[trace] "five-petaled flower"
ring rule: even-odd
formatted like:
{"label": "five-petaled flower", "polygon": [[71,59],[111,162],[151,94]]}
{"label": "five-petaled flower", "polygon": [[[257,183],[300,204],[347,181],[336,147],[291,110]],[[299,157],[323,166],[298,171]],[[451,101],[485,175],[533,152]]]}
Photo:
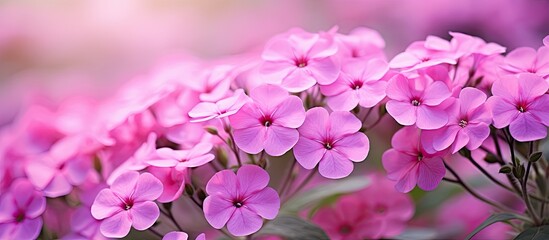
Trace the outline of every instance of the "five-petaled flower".
{"label": "five-petaled flower", "polygon": [[280,206],[280,200],[277,192],[273,189],[267,186],[269,179],[268,173],[260,167],[253,165],[245,165],[240,168],[236,174],[230,170],[223,170],[215,174],[207,183],[206,190],[209,196],[204,201],[204,212],[206,219],[210,225],[217,229],[222,228],[226,223],[229,232],[236,236],[244,236],[252,234],[258,231],[263,224],[263,218],[271,220],[277,216]]}

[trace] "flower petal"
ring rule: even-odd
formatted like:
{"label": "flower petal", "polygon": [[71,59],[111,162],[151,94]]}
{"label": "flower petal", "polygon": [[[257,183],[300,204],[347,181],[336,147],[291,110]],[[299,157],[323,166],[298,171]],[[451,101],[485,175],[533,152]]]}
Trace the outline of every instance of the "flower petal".
{"label": "flower petal", "polygon": [[139,176],[134,192],[132,196],[135,201],[151,201],[155,200],[162,194],[163,190],[163,186],[161,182],[155,177],[151,174],[146,172]]}
{"label": "flower petal", "polygon": [[116,178],[111,186],[111,190],[115,193],[119,195],[121,197],[130,197],[135,189],[137,182],[139,178],[139,173],[135,171],[129,171],[122,174],[117,178]]}
{"label": "flower petal", "polygon": [[427,130],[440,128],[448,123],[448,115],[444,109],[439,107],[433,107],[425,105],[417,107],[417,118],[416,125],[418,128]]}
{"label": "flower petal", "polygon": [[321,160],[319,164],[319,173],[323,176],[327,178],[334,179],[338,179],[343,178],[349,176],[352,171],[354,167],[353,162],[344,156],[334,151],[327,151],[323,158]]}
{"label": "flower petal", "polygon": [[227,227],[230,233],[236,236],[244,236],[249,235],[258,231],[261,227],[263,223],[263,219],[259,215],[244,207],[236,209],[231,217],[227,223]]}
{"label": "flower petal", "polygon": [[310,139],[321,140],[325,135],[328,122],[329,118],[329,112],[324,108],[320,107],[316,107],[311,109],[306,112],[306,117],[304,123],[298,128],[299,134]]}
{"label": "flower petal", "polygon": [[299,138],[299,133],[297,129],[289,128],[273,125],[268,127],[266,136],[265,145],[265,152],[271,156],[281,156],[295,146]]}
{"label": "flower petal", "polygon": [[442,158],[438,157],[432,158],[423,158],[419,164],[418,169],[418,174],[417,183],[420,188],[426,191],[430,191],[435,189],[441,181],[444,176],[446,172],[443,162]]}
{"label": "flower petal", "polygon": [[512,137],[521,142],[531,141],[543,139],[547,136],[547,127],[538,121],[532,114],[528,112],[520,113],[517,118],[510,124],[509,129]]}
{"label": "flower petal", "polygon": [[236,209],[233,205],[233,203],[221,197],[215,196],[208,196],[204,201],[203,209],[204,211],[205,217],[209,224],[213,227],[217,229],[221,229],[233,215]]}
{"label": "flower petal", "polygon": [[224,196],[228,198],[236,195],[237,189],[237,178],[235,174],[230,170],[223,170],[216,173],[208,182],[206,186],[206,192],[210,195],[219,195]]}
{"label": "flower petal", "polygon": [[100,231],[105,237],[110,238],[121,238],[127,236],[131,228],[132,222],[130,216],[127,211],[122,211],[112,216],[107,218],[102,221],[100,227]]}
{"label": "flower petal", "polygon": [[160,215],[159,208],[157,204],[151,201],[142,202],[135,203],[129,212],[132,222],[133,227],[138,230],[144,230],[149,228],[153,225]]}
{"label": "flower petal", "polygon": [[273,125],[277,125],[286,127],[291,128],[297,128],[303,124],[306,115],[302,100],[295,96],[290,96],[280,103],[275,109],[271,116],[273,119]]}
{"label": "flower petal", "polygon": [[306,169],[313,169],[320,161],[324,155],[327,150],[326,150],[322,144],[316,141],[309,139],[305,137],[300,137],[293,150],[294,155],[298,163]]}
{"label": "flower petal", "polygon": [[351,160],[351,161],[358,162],[365,160],[369,152],[369,140],[365,134],[361,132],[357,132],[350,135],[345,136],[335,143],[332,150],[338,151],[341,155],[345,156]]}
{"label": "flower petal", "polygon": [[407,126],[413,125],[416,121],[416,112],[418,108],[412,105],[411,103],[407,102],[398,101],[394,100],[391,100],[387,102],[386,107],[387,111],[398,123],[402,125]]}
{"label": "flower petal", "polygon": [[237,146],[244,151],[251,154],[256,154],[260,152],[264,149],[266,139],[267,129],[263,126],[259,125],[257,126],[239,129],[234,129],[234,139]]}
{"label": "flower petal", "polygon": [[97,195],[91,207],[91,213],[94,218],[100,220],[112,216],[117,213],[123,210],[121,206],[122,202],[120,198],[110,189],[102,189]]}
{"label": "flower petal", "polygon": [[162,240],[187,240],[188,238],[188,234],[184,232],[176,231],[172,231],[163,236]]}
{"label": "flower petal", "polygon": [[239,186],[239,191],[241,195],[246,196],[260,190],[264,189],[268,185],[269,181],[269,176],[267,172],[260,167],[255,165],[244,165],[237,171],[236,175],[238,180]]}
{"label": "flower petal", "polygon": [[359,131],[362,126],[362,122],[353,114],[349,112],[345,111],[335,111],[330,114],[329,121],[328,131],[330,136],[336,139],[338,139],[344,136],[349,134],[353,134]]}
{"label": "flower petal", "polygon": [[279,211],[280,207],[280,199],[277,193],[273,188],[267,187],[260,191],[255,193],[251,196],[245,201],[245,206],[250,208],[254,212],[264,218],[272,220],[276,217]]}

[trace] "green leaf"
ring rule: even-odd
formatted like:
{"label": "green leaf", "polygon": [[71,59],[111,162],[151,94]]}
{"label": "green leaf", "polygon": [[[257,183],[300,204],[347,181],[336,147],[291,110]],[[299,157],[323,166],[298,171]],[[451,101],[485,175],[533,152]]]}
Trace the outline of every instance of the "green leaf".
{"label": "green leaf", "polygon": [[370,184],[370,180],[361,175],[356,177],[351,177],[340,180],[335,181],[331,183],[321,185],[305,192],[300,193],[293,197],[286,203],[282,207],[281,212],[295,213],[300,210],[308,206],[310,206],[320,201],[325,198],[335,195],[340,194],[344,194],[356,191],[364,188]]}
{"label": "green leaf", "polygon": [[288,240],[299,239],[308,239],[329,240],[329,238],[325,232],[319,227],[311,223],[300,218],[295,216],[285,215],[280,215],[275,219],[267,223],[258,233],[254,234],[254,236],[269,235],[274,235],[283,237]]}
{"label": "green leaf", "polygon": [[524,218],[521,216],[516,214],[510,213],[497,213],[499,214],[494,214],[492,215],[487,219],[479,226],[470,233],[466,238],[466,240],[470,239],[476,234],[485,228],[497,222],[501,222],[506,221],[513,219]]}
{"label": "green leaf", "polygon": [[512,167],[508,165],[505,165],[501,167],[499,171],[499,173],[501,173],[508,174],[512,172]]}
{"label": "green leaf", "polygon": [[543,226],[532,228],[527,229],[519,234],[515,239],[516,240],[544,240],[549,239],[549,225],[543,225]]}
{"label": "green leaf", "polygon": [[529,157],[529,161],[532,162],[537,162],[542,156],[542,152],[536,152],[532,153]]}
{"label": "green leaf", "polygon": [[423,228],[410,228],[405,230],[405,231],[398,235],[393,237],[392,239],[397,240],[419,239],[437,239],[438,234],[437,230],[433,229]]}

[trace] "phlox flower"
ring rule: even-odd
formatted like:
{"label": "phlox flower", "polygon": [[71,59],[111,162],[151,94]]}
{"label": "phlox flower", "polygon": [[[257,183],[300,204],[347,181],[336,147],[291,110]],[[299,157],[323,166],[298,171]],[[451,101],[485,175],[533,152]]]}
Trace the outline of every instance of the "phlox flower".
{"label": "phlox flower", "polygon": [[414,127],[405,127],[396,132],[391,141],[392,148],[386,151],[382,156],[382,164],[387,173],[388,179],[396,181],[395,190],[406,193],[412,190],[416,184],[422,189],[427,191],[434,190],[438,185],[444,176],[446,171],[444,165],[442,157],[436,154],[430,154],[426,152],[420,144],[420,130]]}
{"label": "phlox flower", "polygon": [[333,83],[329,85],[321,86],[321,92],[328,97],[327,102],[331,109],[338,111],[349,111],[358,105],[367,108],[371,108],[380,102],[386,95],[385,90],[388,82],[379,80],[388,72],[388,67],[385,61],[378,59],[374,59],[367,61],[363,60],[350,60],[344,63],[340,74],[337,80]]}
{"label": "phlox flower", "polygon": [[[176,231],[172,231],[163,236],[162,240],[187,240],[188,238],[188,234],[184,232]],[[196,240],[206,240],[205,235],[203,232],[196,237]]]}
{"label": "phlox flower", "polygon": [[450,42],[441,38],[429,35],[425,41],[417,41],[413,43],[403,52],[395,56],[389,63],[389,67],[392,68],[402,69],[404,71],[411,71],[429,67],[444,63],[449,64],[456,64],[457,56],[450,43]]}
{"label": "phlox flower", "polygon": [[115,169],[111,172],[107,180],[107,183],[110,184],[119,176],[125,172],[130,171],[137,171],[145,169],[145,168],[150,165],[146,162],[150,159],[154,158],[156,155],[156,146],[157,136],[154,132],[149,134],[146,141],[140,145],[131,157],[130,157]]}
{"label": "phlox flower", "polygon": [[187,167],[180,170],[175,169],[177,168],[153,167],[151,166],[147,168],[148,172],[152,174],[163,183],[163,190],[162,194],[158,197],[157,201],[162,203],[171,202],[177,199],[181,196],[184,189],[185,184],[190,176],[190,171]]}
{"label": "phlox flower", "polygon": [[296,96],[290,96],[288,92],[280,87],[275,85],[262,85],[252,90],[250,96],[253,101],[245,104],[236,114],[229,116],[230,123],[233,129],[235,143],[239,148],[248,153],[252,154],[256,154],[264,150],[268,154],[272,156],[278,156],[282,155],[293,147],[299,138],[299,132],[295,129],[302,125],[305,118],[305,111],[301,99]]}
{"label": "phlox flower", "polygon": [[192,119],[190,122],[201,122],[216,118],[222,118],[227,117],[234,114],[245,104],[249,101],[249,99],[242,89],[239,89],[234,92],[233,96],[220,100],[214,103],[210,102],[201,102],[191,109],[188,114]]}
{"label": "phlox flower", "polygon": [[294,148],[294,154],[296,159],[300,165],[307,169],[312,169],[319,165],[319,172],[322,176],[333,179],[339,179],[347,176],[353,171],[353,162],[361,162],[367,157],[369,150],[369,140],[365,134],[359,131],[362,125],[361,121],[350,112],[338,111],[329,114],[327,110],[319,107],[308,110],[304,124],[298,129],[300,135],[299,140]]}
{"label": "phlox flower", "polygon": [[301,30],[297,30],[277,37],[268,42],[262,54],[262,58],[264,62],[260,69],[260,73],[270,76],[269,79],[274,79],[277,81],[269,83],[279,84],[285,89],[291,92],[300,92],[308,89],[317,83],[323,85],[331,84],[335,81],[339,74],[340,67],[331,57],[337,53],[337,45],[332,36],[328,34],[314,34],[305,32]]}
{"label": "phlox flower", "polygon": [[475,62],[474,66],[483,59],[488,56],[504,53],[506,48],[498,44],[494,43],[486,43],[483,39],[465,34],[457,32],[450,32],[449,34],[453,37],[450,42],[453,50],[460,57],[466,57],[471,55],[475,58]]}
{"label": "phlox flower", "polygon": [[521,47],[516,49],[512,51],[505,57],[504,62],[501,66],[501,68],[510,73],[516,74],[517,73],[532,73],[544,78],[549,77],[549,47],[541,47],[536,51],[535,49],[527,47]]}
{"label": "phlox flower", "polygon": [[152,166],[161,167],[174,168],[179,171],[188,168],[201,166],[211,161],[215,158],[210,152],[213,146],[209,143],[202,142],[195,145],[192,149],[186,150],[174,150],[170,148],[161,148],[157,149],[156,154],[156,158],[150,159],[146,162]]}
{"label": "phlox flower", "polygon": [[490,134],[490,125],[492,121],[490,113],[488,109],[484,104],[486,101],[486,95],[481,91],[475,88],[468,87],[461,90],[459,97],[448,109],[449,121],[447,125],[439,129],[433,130],[425,130],[422,134],[422,143],[426,151],[433,153],[444,150],[450,147],[450,152],[453,154],[460,150],[461,148],[466,147],[470,150],[477,149]]}
{"label": "phlox flower", "polygon": [[101,190],[96,197],[94,202],[91,207],[92,216],[96,219],[101,220],[100,230],[103,235],[109,238],[122,238],[128,234],[132,226],[138,230],[145,230],[152,226],[158,218],[160,213],[158,207],[154,201],[162,194],[163,190],[162,183],[151,174],[147,173],[140,174],[135,171],[129,171],[119,176],[109,188]]}
{"label": "phlox flower", "polygon": [[209,196],[204,201],[204,212],[206,219],[211,226],[217,229],[221,229],[226,224],[229,232],[236,236],[244,236],[252,234],[258,231],[263,226],[263,219],[273,219],[277,216],[280,206],[280,200],[278,194],[274,189],[267,187],[269,180],[269,176],[267,172],[258,166],[252,165],[244,165],[238,170],[236,174],[230,170],[223,170],[215,174],[208,182],[206,186],[206,191]]}
{"label": "phlox flower", "polygon": [[339,198],[333,207],[324,207],[317,211],[311,220],[321,227],[332,240],[344,240],[369,239],[373,238],[379,234],[379,228],[382,224],[371,217],[370,212],[366,210],[366,206],[362,198],[361,198],[356,195],[349,195]]}
{"label": "phlox flower", "polygon": [[445,110],[447,102],[444,102],[450,98],[451,93],[447,85],[440,81],[433,81],[425,76],[421,76],[415,79],[410,79],[400,74],[393,76],[388,83],[386,91],[389,100],[386,105],[387,112],[400,124],[406,126],[415,125],[421,129],[436,129],[445,125],[448,121],[448,116]]}
{"label": "phlox flower", "polygon": [[492,90],[493,96],[489,98],[488,103],[491,107],[493,118],[493,125],[497,128],[503,128],[508,126],[512,137],[521,142],[538,140],[547,137],[547,126],[549,126],[549,95],[546,94],[549,88],[549,84],[542,78],[536,75],[529,73],[524,73],[505,77],[493,83]]}
{"label": "phlox flower", "polygon": [[35,190],[33,185],[25,179],[20,178],[13,183],[7,193],[3,193],[0,199],[0,239],[36,239],[41,231],[43,222],[40,216],[44,213],[46,206],[46,200],[41,192]]}
{"label": "phlox flower", "polygon": [[376,31],[368,28],[361,27],[354,29],[347,35],[343,34],[336,34],[335,39],[338,44],[338,54],[343,58],[378,58],[385,59],[385,55],[383,51],[385,47],[385,42],[381,35]]}

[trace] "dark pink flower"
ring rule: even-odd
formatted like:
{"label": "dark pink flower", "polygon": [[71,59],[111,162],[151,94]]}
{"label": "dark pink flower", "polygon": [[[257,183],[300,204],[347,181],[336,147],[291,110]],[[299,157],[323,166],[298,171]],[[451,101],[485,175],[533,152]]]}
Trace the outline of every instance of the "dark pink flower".
{"label": "dark pink flower", "polygon": [[181,196],[184,189],[185,184],[190,176],[190,171],[187,167],[180,170],[175,169],[177,168],[153,167],[152,166],[147,168],[147,171],[154,175],[158,179],[162,182],[163,186],[163,190],[162,194],[158,197],[157,201],[163,203],[167,202],[171,202],[177,199]]}
{"label": "dark pink flower", "polygon": [[196,145],[191,149],[185,150],[174,150],[170,148],[163,148],[157,149],[156,153],[156,157],[148,160],[147,163],[153,166],[159,167],[163,167],[174,168],[180,171],[186,168],[195,167],[201,166],[213,160],[214,159],[214,155],[210,153],[213,146],[213,144],[203,142]]}
{"label": "dark pink flower", "polygon": [[267,172],[258,166],[252,165],[245,165],[240,168],[236,174],[230,170],[224,170],[216,173],[207,183],[206,190],[209,196],[204,201],[204,212],[206,219],[210,225],[217,229],[221,228],[226,224],[230,233],[236,236],[244,236],[252,234],[258,231],[263,226],[263,219],[273,219],[277,216],[280,206],[280,200],[277,193],[274,189],[267,187],[269,180],[269,176]]}
{"label": "dark pink flower", "polygon": [[305,111],[301,99],[295,96],[290,96],[289,93],[280,87],[273,85],[262,85],[252,90],[250,96],[253,101],[245,104],[236,114],[229,116],[230,123],[234,131],[234,139],[237,146],[244,151],[251,154],[256,154],[264,150],[268,154],[272,156],[278,156],[282,155],[293,147],[299,138],[299,134],[297,129],[303,122],[305,118]]}
{"label": "dark pink flower", "polygon": [[269,79],[274,79],[273,84],[279,84],[285,89],[291,92],[300,92],[308,89],[317,83],[323,85],[331,84],[335,81],[339,74],[340,67],[331,57],[337,53],[337,45],[330,34],[313,34],[300,30],[296,30],[285,35],[278,36],[271,40],[267,45],[262,55],[264,62],[261,68],[260,72],[266,75],[269,75]]}
{"label": "dark pink flower", "polygon": [[18,179],[11,185],[10,189],[7,193],[3,193],[0,199],[0,239],[36,239],[38,236],[41,230],[43,222],[40,217],[45,210],[46,204],[46,200],[40,192],[35,190],[31,183],[24,179]]}
{"label": "dark pink flower", "polygon": [[102,220],[100,230],[103,235],[110,238],[122,238],[128,234],[132,226],[138,230],[145,230],[152,226],[158,218],[160,214],[159,209],[154,201],[162,194],[163,190],[162,183],[151,174],[147,173],[140,174],[135,171],[130,171],[119,176],[113,183],[110,188],[101,190],[98,194],[91,208],[92,215],[95,219]]}
{"label": "dark pink flower", "polygon": [[389,81],[386,92],[389,99],[386,105],[387,111],[398,123],[406,126],[415,125],[421,129],[436,129],[445,125],[448,121],[448,116],[445,110],[446,106],[445,101],[450,98],[451,93],[446,84],[440,81],[434,81],[425,76],[421,76],[415,79],[410,79],[399,73]]}
{"label": "dark pink flower", "polygon": [[488,103],[491,107],[493,118],[493,125],[497,128],[503,128],[508,126],[512,137],[521,142],[538,140],[547,137],[547,126],[549,126],[549,95],[546,94],[549,88],[549,84],[542,78],[536,75],[528,73],[523,73],[516,76],[508,76],[495,82],[492,87],[492,92],[493,96],[489,98]]}
{"label": "dark pink flower", "polygon": [[490,134],[491,115],[486,106],[485,108],[486,95],[481,91],[475,88],[468,87],[461,90],[459,98],[447,109],[449,114],[449,121],[447,125],[437,130],[425,130],[422,134],[422,144],[427,152],[433,153],[447,149],[449,147],[452,154],[465,147],[470,150],[477,149]]}
{"label": "dark pink flower", "polygon": [[297,161],[306,169],[314,169],[318,163],[320,174],[325,177],[335,179],[346,177],[353,171],[353,162],[361,162],[367,157],[369,150],[369,141],[366,135],[359,131],[362,125],[361,121],[349,112],[337,111],[329,114],[327,110],[320,107],[309,109],[304,124],[298,129],[300,134],[299,140],[294,148],[294,154]]}
{"label": "dark pink flower", "polygon": [[444,176],[446,171],[444,166],[443,159],[437,155],[427,153],[420,144],[420,130],[414,127],[404,127],[397,132],[393,137],[391,143],[393,148],[386,151],[382,157],[382,165],[387,172],[389,180],[397,181],[395,189],[400,192],[408,192],[412,190],[416,184],[422,189],[427,191],[434,190],[438,185]]}
{"label": "dark pink flower", "polygon": [[324,95],[328,96],[327,102],[331,109],[338,111],[349,111],[358,105],[367,108],[371,108],[380,102],[386,95],[385,90],[388,82],[379,80],[388,72],[388,67],[385,61],[378,59],[373,59],[369,61],[363,59],[359,60],[349,60],[342,65],[342,71],[336,81],[329,85],[321,86],[321,90]]}
{"label": "dark pink flower", "polygon": [[220,100],[214,103],[210,102],[201,102],[191,109],[188,115],[192,118],[191,122],[201,122],[216,118],[222,118],[227,117],[234,114],[245,104],[249,101],[249,97],[245,95],[243,90],[239,89],[234,92],[233,96],[226,98]]}

